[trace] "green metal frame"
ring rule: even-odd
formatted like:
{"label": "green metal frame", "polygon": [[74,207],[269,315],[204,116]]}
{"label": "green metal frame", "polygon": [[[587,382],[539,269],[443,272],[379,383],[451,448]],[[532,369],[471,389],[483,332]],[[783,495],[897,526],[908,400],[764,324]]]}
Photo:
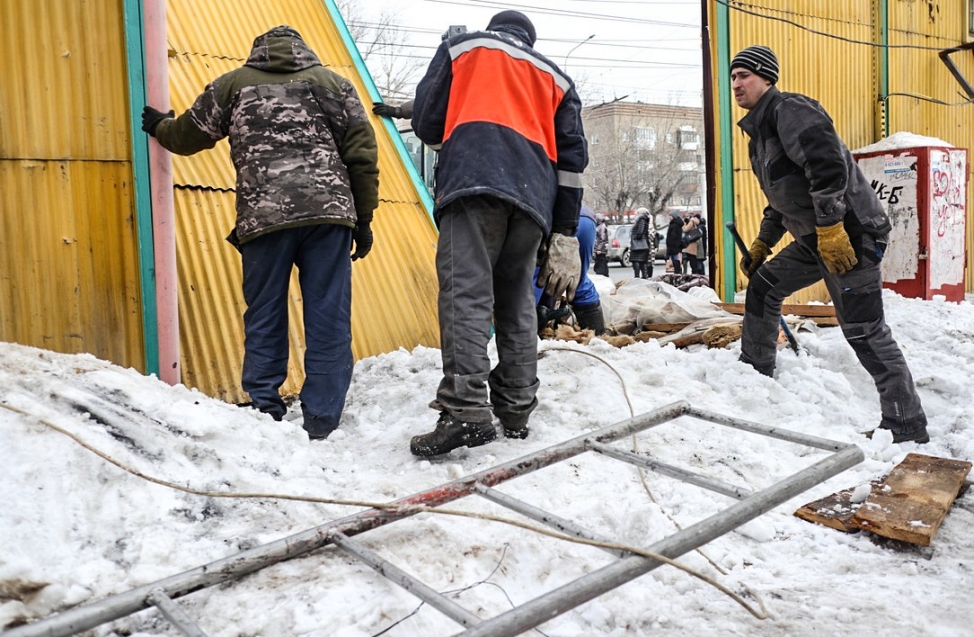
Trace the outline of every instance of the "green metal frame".
{"label": "green metal frame", "polygon": [[[729,7],[723,3],[718,3],[716,7],[717,61],[717,90],[720,139],[719,177],[721,185],[721,202],[722,224],[735,221],[735,202],[733,159],[733,146],[732,131],[734,126],[730,101],[731,90],[729,81],[730,75]],[[735,253],[735,242],[725,227],[723,241],[723,289],[725,302],[732,302],[737,289],[737,271]]]}
{"label": "green metal frame", "polygon": [[889,23],[888,0],[879,0],[880,40],[880,66],[879,71],[880,75],[879,82],[880,101],[883,105],[884,114],[883,121],[883,137],[889,137],[889,103],[888,99],[889,91],[889,56],[888,52],[889,38]]}
{"label": "green metal frame", "polygon": [[137,133],[141,128],[141,113],[146,103],[146,86],[142,0],[124,0],[123,4],[127,62],[132,152],[133,189],[140,270],[140,289],[142,305],[142,319],[145,373],[160,375],[158,320],[150,186],[149,175],[149,152],[147,136]]}
{"label": "green metal frame", "polygon": [[[334,0],[322,0],[341,34],[343,42],[351,56],[359,74],[369,91],[369,97],[372,102],[381,101],[382,98],[366,65]],[[429,217],[433,221],[433,200],[419,172],[412,159],[398,130],[393,124],[391,118],[382,118],[386,129],[390,134],[402,162],[406,167]]]}

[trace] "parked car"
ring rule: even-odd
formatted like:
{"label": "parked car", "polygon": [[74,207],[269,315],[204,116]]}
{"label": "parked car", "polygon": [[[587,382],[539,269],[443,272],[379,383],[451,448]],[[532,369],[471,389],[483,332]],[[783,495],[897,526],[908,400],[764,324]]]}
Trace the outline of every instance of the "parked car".
{"label": "parked car", "polygon": [[[631,267],[630,251],[631,231],[634,224],[609,226],[608,231],[609,238],[608,259],[609,263],[616,262],[626,267]],[[653,234],[653,252],[655,260],[665,259],[665,236],[658,227]],[[665,233],[666,227],[661,230]]]}
{"label": "parked car", "polygon": [[655,234],[654,260],[665,260],[666,254],[666,247],[665,236],[667,229],[666,225],[665,227],[655,229]]}
{"label": "parked car", "polygon": [[630,248],[630,237],[632,225],[617,225],[608,227],[608,235],[609,239],[607,256],[609,262],[617,262],[622,265],[628,267],[631,265],[629,254]]}

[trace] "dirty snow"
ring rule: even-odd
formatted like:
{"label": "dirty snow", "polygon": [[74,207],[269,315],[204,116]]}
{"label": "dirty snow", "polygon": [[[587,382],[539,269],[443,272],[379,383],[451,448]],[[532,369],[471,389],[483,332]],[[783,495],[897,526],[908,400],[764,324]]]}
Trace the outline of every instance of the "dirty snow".
{"label": "dirty snow", "polygon": [[[530,632],[551,637],[646,635],[663,636],[703,635],[820,637],[860,631],[887,636],[969,637],[974,620],[974,495],[968,492],[956,501],[928,549],[903,548],[862,533],[847,534],[795,518],[800,505],[849,487],[865,499],[869,482],[886,474],[910,452],[974,460],[974,304],[908,299],[886,291],[887,318],[912,368],[930,422],[931,444],[894,445],[885,431],[868,440],[861,434],[880,422],[874,386],[835,327],[798,331],[805,355],[780,350],[777,377],[772,380],[737,362],[739,344],[723,349],[661,347],[655,341],[616,349],[597,339],[589,345],[541,341],[539,405],[526,441],[503,440],[431,462],[410,456],[408,438],[431,429],[437,415],[427,407],[440,378],[438,350],[420,346],[358,361],[342,427],[325,442],[310,443],[296,420],[279,422],[86,355],[65,355],[13,344],[0,344],[0,489],[4,501],[0,543],[0,628],[90,603],[365,510],[361,504],[391,502],[680,400],[706,410],[861,446],[865,461],[680,559],[682,564],[726,587],[769,618],[760,620],[719,589],[672,566],[663,566]],[[433,636],[458,634],[462,627],[335,548],[325,548],[227,584],[180,597],[179,604],[209,636]],[[609,563],[614,557],[598,549],[568,542],[496,521],[423,513],[358,536],[357,540],[482,618],[493,616]],[[512,481],[501,489],[628,546],[644,547],[729,505],[729,498],[653,473],[645,475],[622,463],[588,454]],[[757,491],[824,457],[822,453],[682,417],[617,445]],[[90,631],[90,635],[179,635],[151,608]],[[487,502],[467,499],[448,508],[518,518]],[[316,502],[272,498],[272,494],[316,498]],[[234,493],[266,494],[248,498],[215,497]],[[612,283],[596,276],[603,292]]]}

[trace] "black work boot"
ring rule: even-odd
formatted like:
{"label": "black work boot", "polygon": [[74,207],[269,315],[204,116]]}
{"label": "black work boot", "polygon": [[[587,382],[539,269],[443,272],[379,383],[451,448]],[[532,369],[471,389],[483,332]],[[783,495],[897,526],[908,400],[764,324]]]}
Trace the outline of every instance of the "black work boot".
{"label": "black work boot", "polygon": [[[930,441],[926,426],[926,419],[925,416],[906,424],[896,424],[890,419],[883,418],[878,429],[888,429],[893,435],[893,443],[915,442],[918,444],[924,444]],[[867,432],[867,437],[871,439],[876,430]]]}
{"label": "black work boot", "polygon": [[775,361],[773,360],[769,363],[761,364],[751,360],[751,359],[742,353],[739,357],[739,361],[748,364],[761,374],[772,378],[774,377]]}
{"label": "black work boot", "polygon": [[413,437],[410,442],[410,450],[414,455],[422,457],[430,457],[440,455],[462,446],[473,447],[484,445],[494,440],[497,436],[493,423],[469,423],[460,421],[447,412],[442,412],[434,431]]}
{"label": "black work boot", "polygon": [[506,416],[499,416],[503,429],[504,437],[511,439],[526,439],[531,431],[527,425],[528,419],[528,415],[522,417]]}

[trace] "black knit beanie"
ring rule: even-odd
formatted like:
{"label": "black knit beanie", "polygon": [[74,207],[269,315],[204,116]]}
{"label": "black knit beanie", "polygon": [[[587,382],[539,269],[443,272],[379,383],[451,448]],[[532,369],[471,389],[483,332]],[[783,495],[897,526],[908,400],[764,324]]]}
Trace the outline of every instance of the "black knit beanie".
{"label": "black knit beanie", "polygon": [[741,50],[732,60],[730,70],[739,67],[746,69],[769,81],[774,85],[778,82],[779,65],[775,54],[768,46],[754,45]]}
{"label": "black knit beanie", "polygon": [[529,39],[529,43],[532,48],[536,40],[536,34],[535,27],[527,16],[520,12],[513,10],[505,10],[493,16],[487,26],[487,31],[496,30],[503,30],[496,27],[509,26],[517,27],[525,32]]}

